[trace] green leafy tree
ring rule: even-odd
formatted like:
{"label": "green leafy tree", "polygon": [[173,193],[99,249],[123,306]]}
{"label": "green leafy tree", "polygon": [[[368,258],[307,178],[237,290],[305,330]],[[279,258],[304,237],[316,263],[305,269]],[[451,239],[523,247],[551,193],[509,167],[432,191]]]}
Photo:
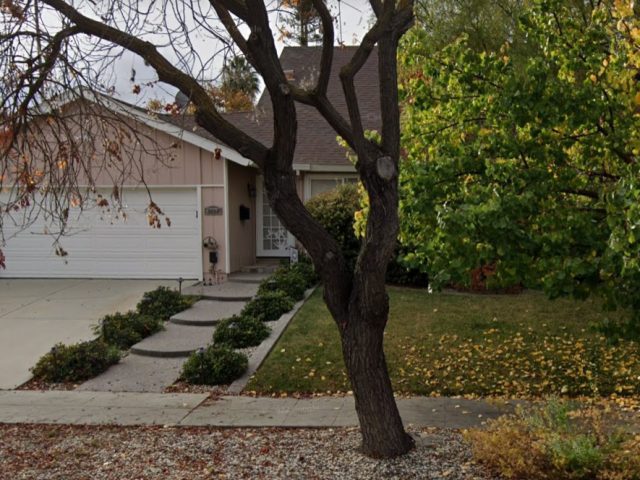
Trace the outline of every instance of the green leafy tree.
{"label": "green leafy tree", "polygon": [[424,47],[433,52],[439,51],[463,35],[467,35],[469,48],[479,51],[496,51],[507,41],[519,44],[525,41],[518,25],[518,18],[525,7],[525,0],[420,0],[416,7],[416,17],[427,41]]}
{"label": "green leafy tree", "polygon": [[221,110],[228,111],[243,111],[250,110],[254,105],[255,100],[260,88],[259,75],[243,55],[236,55],[225,62],[222,71],[220,84],[210,87],[210,93]]}
{"label": "green leafy tree", "polygon": [[404,115],[403,145],[407,156],[401,176],[402,243],[411,251],[404,260],[428,270],[434,284],[470,283],[470,270],[488,266],[490,285],[504,286],[519,282],[544,289],[552,297],[571,295],[582,298],[597,291],[613,306],[631,307],[636,313],[636,326],[640,321],[640,187],[639,183],[640,125],[637,79],[640,72],[638,20],[628,2],[596,6],[588,15],[576,15],[576,8],[557,0],[538,0],[522,17],[520,27],[529,39],[543,47],[523,63],[524,75],[513,65],[508,44],[496,52],[477,52],[461,39],[434,56],[429,53],[427,32],[417,28],[408,37],[401,54]]}
{"label": "green leafy tree", "polygon": [[282,4],[283,10],[282,22],[279,28],[281,35],[284,40],[296,45],[305,46],[316,44],[322,40],[322,25],[320,16],[314,5],[312,0],[283,0]]}
{"label": "green leafy tree", "polygon": [[249,64],[244,56],[238,55],[232,58],[225,63],[222,70],[222,87],[234,91],[242,92],[253,100],[257,95],[259,91],[259,78],[253,67]]}

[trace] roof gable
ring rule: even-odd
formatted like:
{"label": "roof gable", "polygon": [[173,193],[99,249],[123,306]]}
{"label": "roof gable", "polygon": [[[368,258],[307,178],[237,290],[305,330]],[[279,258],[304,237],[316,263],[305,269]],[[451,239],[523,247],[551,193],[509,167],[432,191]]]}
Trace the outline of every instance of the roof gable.
{"label": "roof gable", "polygon": [[[296,103],[298,134],[294,163],[294,169],[307,170],[322,169],[353,170],[353,167],[346,157],[346,151],[337,141],[337,133],[317,111],[314,107]],[[356,77],[355,84],[364,128],[370,130],[380,129],[381,122],[377,62],[377,51],[375,49]],[[264,90],[254,110],[250,112],[231,112],[223,114],[228,121],[266,145],[271,145],[273,140],[273,111],[269,93]],[[280,57],[283,70],[294,75],[292,82],[302,87],[311,88],[315,83],[319,72],[322,47],[284,47]],[[335,47],[332,68],[327,93],[329,99],[341,114],[348,118],[348,112],[339,77],[339,71],[352,57],[358,47]],[[189,116],[177,116],[168,120],[205,138],[216,139],[212,135],[196,124],[194,118]]]}
{"label": "roof gable", "polygon": [[[124,115],[181,140],[211,152],[220,149],[224,157],[240,165],[246,166],[253,165],[251,161],[229,147],[197,124],[193,115],[186,114],[151,114],[146,110],[105,95],[83,91],[80,96],[66,95],[51,102],[50,109],[81,98],[98,103],[117,113]],[[346,157],[347,151],[337,142],[337,134],[314,107],[296,103],[298,134],[293,169],[304,170],[318,170],[353,171],[353,167]],[[377,130],[381,124],[378,74],[377,67],[377,49],[374,50],[355,78],[355,84],[364,129]],[[292,82],[304,88],[311,88],[315,85],[319,72],[322,47],[284,47],[280,57],[282,67],[292,78]],[[250,112],[231,112],[222,114],[229,122],[266,145],[271,145],[273,140],[273,111],[269,93],[264,90],[254,110]],[[334,54],[327,94],[328,98],[339,113],[348,119],[348,111],[339,76],[340,69],[351,59],[358,47],[334,47]]]}

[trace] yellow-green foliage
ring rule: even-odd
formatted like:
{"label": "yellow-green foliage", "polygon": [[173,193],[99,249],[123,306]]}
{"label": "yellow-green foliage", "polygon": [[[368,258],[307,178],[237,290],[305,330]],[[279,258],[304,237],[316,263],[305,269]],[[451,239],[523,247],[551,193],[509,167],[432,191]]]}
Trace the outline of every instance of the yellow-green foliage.
{"label": "yellow-green foliage", "polygon": [[491,421],[486,429],[474,429],[465,433],[466,439],[471,443],[475,459],[497,473],[508,479],[547,480],[636,480],[640,479],[640,435],[635,436],[623,430],[610,427],[619,421],[614,412],[592,407],[581,407],[552,399],[543,406],[526,411],[520,410],[516,415]]}
{"label": "yellow-green foliage", "polygon": [[339,244],[345,257],[350,264],[354,264],[360,248],[360,242],[354,231],[354,216],[359,207],[360,198],[357,185],[352,184],[343,184],[332,190],[321,194],[307,201],[306,207],[314,218],[326,229]]}
{"label": "yellow-green foliage", "polygon": [[507,417],[501,417],[491,423],[489,428],[485,430],[473,430],[466,432],[465,436],[472,444],[475,459],[501,474],[508,479],[546,479],[545,472],[549,467],[549,463],[543,454],[543,450],[538,443],[534,442],[528,429],[524,423]]}

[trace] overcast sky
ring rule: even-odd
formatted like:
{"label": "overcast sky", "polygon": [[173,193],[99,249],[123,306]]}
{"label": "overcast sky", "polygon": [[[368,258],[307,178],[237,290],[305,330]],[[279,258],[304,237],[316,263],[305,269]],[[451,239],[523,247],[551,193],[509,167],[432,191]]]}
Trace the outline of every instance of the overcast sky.
{"label": "overcast sky", "polygon": [[[134,54],[127,52],[117,62],[113,79],[115,90],[115,96],[125,101],[143,106],[152,98],[156,98],[166,101],[171,101],[175,97],[176,89],[166,84],[157,83],[153,86],[145,86],[140,94],[136,95],[132,91],[134,84],[146,84],[157,80],[157,76],[152,68],[146,65],[142,59]],[[335,24],[335,34],[336,42],[341,40],[346,45],[353,45],[358,44],[367,30],[372,14],[368,0],[329,0],[329,6],[336,19]],[[286,45],[280,41],[277,41],[279,51]],[[131,81],[133,71],[135,71],[135,82]],[[202,54],[206,53],[207,46],[203,44],[203,50]],[[222,63],[221,57],[217,67],[220,68]]]}

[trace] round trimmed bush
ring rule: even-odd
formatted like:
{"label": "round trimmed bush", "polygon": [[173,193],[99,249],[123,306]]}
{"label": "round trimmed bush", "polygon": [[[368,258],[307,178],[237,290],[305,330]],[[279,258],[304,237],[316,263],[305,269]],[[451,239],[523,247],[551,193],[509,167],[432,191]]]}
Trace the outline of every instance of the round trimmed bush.
{"label": "round trimmed bush", "polygon": [[307,261],[302,261],[290,265],[289,268],[293,271],[297,273],[304,279],[306,288],[309,288],[315,285],[318,281],[318,276],[314,269],[313,265]]}
{"label": "round trimmed bush", "polygon": [[124,350],[127,349],[144,338],[163,329],[162,321],[153,317],[139,314],[133,310],[125,313],[117,313],[105,316],[99,325],[95,327],[95,333],[99,334],[104,342]]}
{"label": "round trimmed bush", "polygon": [[54,346],[51,351],[41,357],[31,371],[36,379],[48,382],[81,382],[94,377],[103,372],[110,366],[118,362],[120,358],[120,353],[118,349],[98,339],[96,340],[67,345],[59,343]]}
{"label": "round trimmed bush", "polygon": [[277,320],[285,313],[291,310],[294,304],[293,300],[284,292],[280,290],[262,292],[247,304],[242,311],[240,315],[254,317],[264,321],[273,321]]}
{"label": "round trimmed bush", "polygon": [[216,344],[226,344],[233,348],[244,348],[258,345],[269,336],[271,329],[260,320],[254,317],[233,315],[235,316],[225,319],[219,323],[213,335],[213,339]]}
{"label": "round trimmed bush", "polygon": [[350,267],[354,266],[360,249],[361,241],[355,234],[354,227],[355,213],[361,209],[359,192],[356,184],[347,183],[339,186],[332,190],[317,195],[306,202],[305,206],[311,214],[333,237],[339,244],[347,262]]}
{"label": "round trimmed bush", "polygon": [[286,293],[292,300],[301,300],[304,296],[307,286],[307,280],[302,274],[290,267],[280,268],[269,277],[261,283],[258,292],[258,296],[270,292],[280,290]]}
{"label": "round trimmed bush", "polygon": [[181,377],[185,381],[192,384],[205,385],[212,385],[229,384],[241,376],[246,370],[248,366],[248,359],[246,355],[234,351],[227,345],[211,345],[204,349],[201,349],[191,355],[183,366]]}
{"label": "round trimmed bush", "polygon": [[167,321],[172,316],[190,307],[192,302],[183,296],[178,292],[167,287],[161,286],[156,289],[145,293],[142,299],[137,306],[137,311],[142,315],[150,316],[155,319]]}

